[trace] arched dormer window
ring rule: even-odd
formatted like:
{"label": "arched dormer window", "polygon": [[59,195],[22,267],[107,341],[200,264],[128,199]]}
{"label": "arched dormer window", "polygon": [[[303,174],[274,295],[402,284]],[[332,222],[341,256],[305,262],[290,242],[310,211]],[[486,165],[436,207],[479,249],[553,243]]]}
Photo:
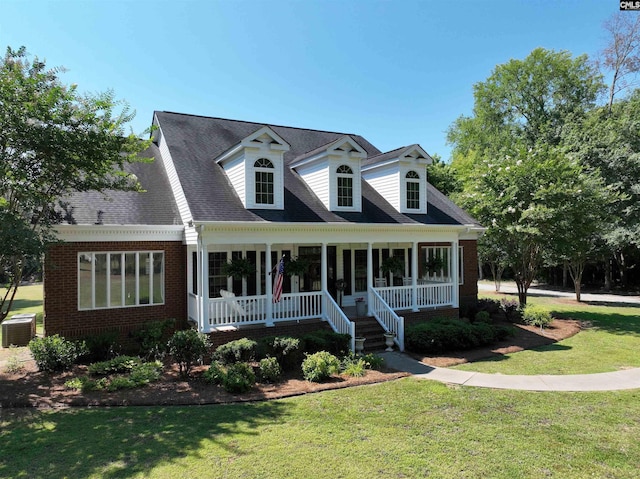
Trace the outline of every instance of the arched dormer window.
{"label": "arched dormer window", "polygon": [[337,201],[339,207],[353,207],[353,171],[348,165],[341,165],[336,169],[337,183]]}
{"label": "arched dormer window", "polygon": [[409,171],[406,175],[406,209],[420,209],[420,178],[418,174],[414,171]]}
{"label": "arched dormer window", "polygon": [[256,204],[274,204],[274,166],[272,162],[265,158],[260,158],[254,163],[255,177],[255,200]]}

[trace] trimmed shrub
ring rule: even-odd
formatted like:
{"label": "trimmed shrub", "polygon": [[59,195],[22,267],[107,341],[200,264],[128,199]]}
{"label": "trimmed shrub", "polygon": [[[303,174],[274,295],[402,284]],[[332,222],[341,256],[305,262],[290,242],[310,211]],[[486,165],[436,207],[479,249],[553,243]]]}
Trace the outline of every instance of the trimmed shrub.
{"label": "trimmed shrub", "polygon": [[167,342],[169,331],[175,327],[175,319],[168,319],[164,320],[154,321],[144,323],[142,327],[132,332],[132,336],[139,346],[139,353],[143,358],[157,360],[162,360],[167,352]]}
{"label": "trimmed shrub", "polygon": [[336,356],[326,351],[321,351],[307,356],[302,363],[302,370],[304,378],[309,381],[318,382],[328,379],[333,374],[340,372],[340,362]]}
{"label": "trimmed shrub", "polygon": [[63,337],[56,334],[56,335],[39,338],[35,338],[29,342],[28,346],[37,365],[40,371],[62,371],[70,369],[73,364],[86,352],[86,347],[83,342],[76,342],[68,340]]}
{"label": "trimmed shrub", "polygon": [[155,381],[159,380],[162,370],[162,363],[158,361],[154,361],[152,362],[147,362],[139,364],[133,367],[129,376],[131,380],[137,386],[143,386]]}
{"label": "trimmed shrub", "polygon": [[118,331],[107,331],[102,333],[85,337],[84,342],[87,348],[87,354],[83,355],[81,359],[86,362],[94,362],[103,361],[116,356],[116,352],[118,349],[118,339],[119,335]]}
{"label": "trimmed shrub", "polygon": [[168,343],[169,354],[173,357],[174,361],[178,363],[181,377],[187,377],[194,364],[201,362],[208,348],[208,340],[206,335],[190,329],[175,332]]}
{"label": "trimmed shrub", "polygon": [[242,338],[237,340],[226,343],[218,347],[213,354],[212,358],[225,364],[232,364],[238,362],[248,362],[254,360],[257,343],[253,340],[246,338]]}
{"label": "trimmed shrub", "polygon": [[222,384],[225,390],[232,393],[241,393],[246,392],[254,386],[256,381],[255,374],[252,367],[248,363],[238,362],[229,366],[223,379]]}
{"label": "trimmed shrub", "polygon": [[504,315],[506,320],[513,322],[520,320],[519,306],[519,302],[517,300],[509,298],[503,298],[500,303],[501,310]]}
{"label": "trimmed shrub", "polygon": [[547,326],[549,326],[553,319],[550,312],[544,308],[540,306],[534,305],[527,305],[523,311],[523,319],[525,323],[531,325],[540,327],[542,329]]}
{"label": "trimmed shrub", "polygon": [[274,336],[261,339],[258,343],[257,352],[258,358],[275,357],[284,371],[290,371],[296,369],[300,365],[302,357],[301,342],[299,338],[287,337],[277,337]]}
{"label": "trimmed shrub", "polygon": [[218,385],[221,385],[226,375],[226,372],[221,364],[221,363],[213,361],[209,367],[203,374],[203,378],[206,382]]}
{"label": "trimmed shrub", "polygon": [[361,357],[365,362],[365,368],[370,369],[379,370],[383,368],[384,364],[384,358],[380,356],[373,353],[369,353],[361,356]]}
{"label": "trimmed shrub", "polygon": [[475,322],[484,323],[488,323],[490,324],[492,322],[490,313],[487,311],[480,311],[476,313],[475,318]]}
{"label": "trimmed shrub", "polygon": [[354,377],[363,377],[367,368],[367,364],[363,358],[355,355],[351,354],[344,358],[342,362],[342,369],[343,373],[349,376]]}
{"label": "trimmed shrub", "polygon": [[259,364],[259,368],[260,378],[265,382],[269,383],[273,383],[277,382],[280,378],[282,374],[282,369],[278,361],[275,357],[268,357],[260,360]]}
{"label": "trimmed shrub", "polygon": [[460,320],[445,318],[439,318],[407,327],[405,334],[407,350],[422,353],[438,353],[446,351],[469,349],[493,343],[505,337],[509,333],[508,329],[481,322],[471,324]]}
{"label": "trimmed shrub", "polygon": [[350,350],[350,344],[351,336],[347,334],[342,334],[327,330],[319,330],[307,334],[301,337],[303,344],[303,351],[309,354],[322,351],[326,351],[336,356],[344,356],[348,354]]}
{"label": "trimmed shrub", "polygon": [[142,363],[141,359],[137,357],[127,356],[118,356],[110,360],[92,363],[88,367],[88,373],[91,375],[105,375],[117,373],[123,373],[132,371],[134,368]]}

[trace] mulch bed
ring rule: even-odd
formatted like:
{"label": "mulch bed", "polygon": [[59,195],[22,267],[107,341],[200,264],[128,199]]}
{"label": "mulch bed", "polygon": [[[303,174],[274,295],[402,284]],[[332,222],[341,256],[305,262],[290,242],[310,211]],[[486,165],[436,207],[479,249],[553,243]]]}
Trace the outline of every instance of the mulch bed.
{"label": "mulch bed", "polygon": [[[279,384],[259,384],[246,394],[230,394],[218,386],[208,384],[199,377],[208,366],[201,366],[194,369],[190,380],[186,381],[179,377],[177,366],[171,365],[165,368],[161,380],[143,388],[113,392],[96,391],[84,393],[66,388],[64,384],[67,380],[86,373],[86,366],[77,366],[71,371],[58,374],[39,373],[33,360],[28,360],[21,371],[11,374],[3,368],[0,372],[0,408],[32,407],[43,408],[60,408],[74,406],[94,407],[103,406],[197,405],[269,400],[333,389],[378,383],[405,377],[407,373],[389,370],[381,371],[367,371],[366,377],[358,378],[337,376],[324,383],[313,383],[294,376],[284,378]],[[449,353],[445,355],[415,358],[431,366],[446,367],[480,359],[519,351],[553,343],[578,333],[581,328],[580,322],[573,320],[555,320],[550,327],[542,331],[535,327],[515,325],[515,335],[492,347]],[[6,349],[2,355],[6,358]]]}

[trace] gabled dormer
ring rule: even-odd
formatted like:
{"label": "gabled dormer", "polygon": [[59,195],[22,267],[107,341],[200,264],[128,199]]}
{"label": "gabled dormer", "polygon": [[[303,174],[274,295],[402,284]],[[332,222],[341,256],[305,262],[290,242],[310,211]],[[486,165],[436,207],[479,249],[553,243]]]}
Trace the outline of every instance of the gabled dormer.
{"label": "gabled dormer", "polygon": [[362,206],[361,177],[360,173],[361,161],[367,157],[366,151],[350,135],[345,135],[334,141],[307,153],[295,159],[291,166],[300,176],[326,207],[329,211],[361,212]]}
{"label": "gabled dormer", "polygon": [[426,193],[427,179],[426,166],[432,163],[432,158],[420,146],[416,144],[368,158],[362,168],[362,177],[398,211],[404,213],[427,214],[427,198]]}
{"label": "gabled dormer", "polygon": [[290,145],[278,135],[269,126],[264,126],[245,138],[239,143],[214,160],[221,165],[246,209],[284,209],[284,153],[290,149]]}

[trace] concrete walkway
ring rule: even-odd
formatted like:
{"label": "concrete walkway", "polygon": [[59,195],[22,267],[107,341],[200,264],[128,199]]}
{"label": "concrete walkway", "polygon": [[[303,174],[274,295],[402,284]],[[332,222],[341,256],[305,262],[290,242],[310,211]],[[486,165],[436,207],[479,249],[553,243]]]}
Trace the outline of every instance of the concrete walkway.
{"label": "concrete walkway", "polygon": [[538,391],[604,391],[623,390],[640,388],[640,368],[630,369],[606,373],[575,375],[514,375],[490,374],[429,366],[399,352],[393,351],[380,354],[385,360],[388,367],[401,371],[407,372],[421,379],[429,379],[447,383],[487,388]]}

